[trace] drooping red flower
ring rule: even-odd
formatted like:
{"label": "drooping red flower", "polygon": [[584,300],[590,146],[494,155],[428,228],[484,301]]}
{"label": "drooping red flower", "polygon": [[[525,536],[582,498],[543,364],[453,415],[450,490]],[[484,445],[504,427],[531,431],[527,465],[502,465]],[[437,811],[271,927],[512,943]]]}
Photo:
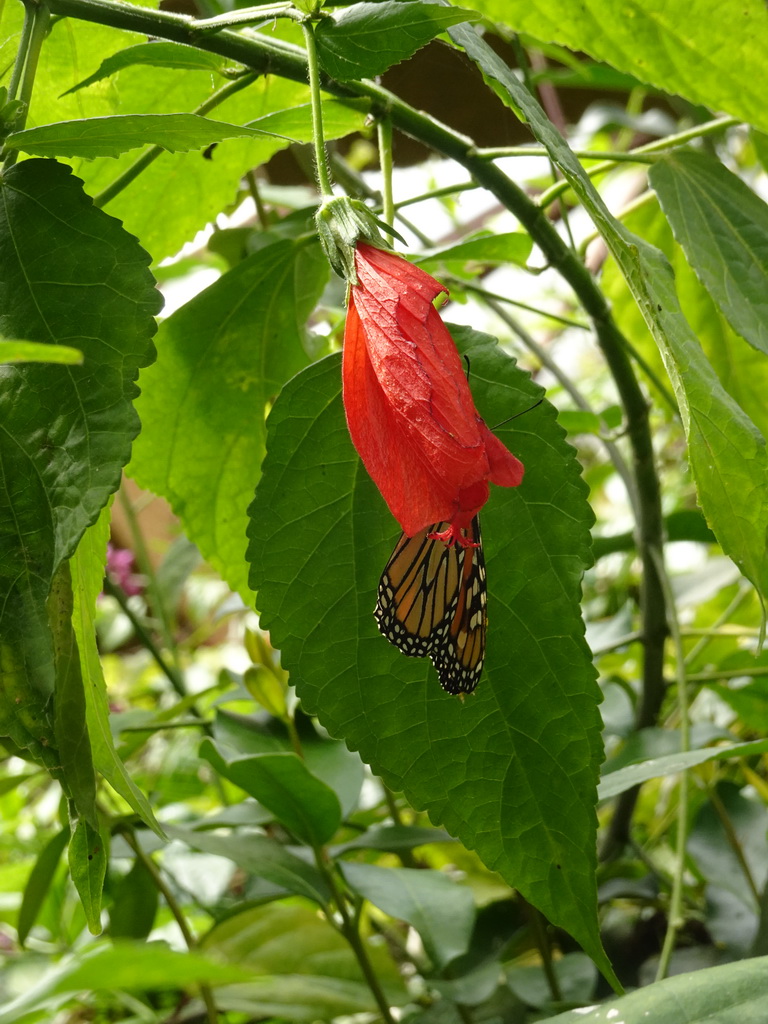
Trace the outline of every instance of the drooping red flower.
{"label": "drooping red flower", "polygon": [[356,282],[351,285],[343,353],[343,394],[347,421],[353,442],[365,466],[406,535],[412,536],[431,524],[445,521],[451,525],[439,537],[447,543],[466,543],[463,533],[489,497],[489,481],[502,486],[518,486],[523,478],[523,465],[491,432],[477,412],[457,348],[432,301],[447,289],[424,271],[395,254],[358,242],[355,253]]}

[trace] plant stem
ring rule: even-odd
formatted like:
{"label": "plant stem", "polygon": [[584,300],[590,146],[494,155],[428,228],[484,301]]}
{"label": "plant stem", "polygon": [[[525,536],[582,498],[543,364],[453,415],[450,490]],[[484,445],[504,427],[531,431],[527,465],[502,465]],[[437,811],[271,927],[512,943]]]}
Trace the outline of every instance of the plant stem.
{"label": "plant stem", "polygon": [[[20,77],[19,101],[24,104],[17,117],[15,127],[16,132],[22,130],[26,121],[33,90],[35,77],[43,42],[47,33],[50,16],[50,9],[44,2],[34,3],[30,0],[26,0],[24,21],[20,43],[11,84],[15,91]],[[4,161],[4,166],[9,169],[17,160],[19,151],[14,149],[8,152]],[[23,62],[23,73],[19,64]]]}
{"label": "plant stem", "polygon": [[11,77],[8,88],[8,101],[16,99],[16,93],[22,78],[28,51],[30,38],[34,22],[35,7],[30,3],[25,3],[23,24],[16,56]]}
{"label": "plant stem", "polygon": [[[683,882],[688,824],[688,772],[682,772],[680,776],[680,786],[678,798],[676,850],[675,866],[673,874],[667,928],[655,980],[661,980],[666,977],[677,934],[682,924]],[[674,593],[664,565],[663,551],[661,547],[652,550],[657,572],[665,598],[669,630],[674,649],[675,661],[675,672],[680,720],[680,750],[685,753],[690,748],[688,682],[686,675],[685,654],[676,610]]]}
{"label": "plant stem", "polygon": [[535,942],[540,954],[543,968],[553,1001],[560,1002],[563,998],[558,979],[553,965],[551,945],[545,928],[543,915],[537,908],[525,901],[526,915],[533,932]]}
{"label": "plant stem", "polygon": [[[487,304],[503,322],[509,326],[523,343],[549,371],[562,386],[581,410],[597,415],[567,374],[560,367],[544,348],[493,299],[485,298]],[[635,483],[629,468],[618,446],[608,438],[600,437],[615,468],[625,487],[630,505],[637,510],[637,496],[635,492]],[[477,291],[470,285],[467,290]]]}
{"label": "plant stem", "polygon": [[313,26],[311,22],[303,21],[302,26],[305,41],[311,100],[313,127],[313,139],[315,159],[315,168],[318,186],[323,198],[331,198],[333,194],[324,135],[321,97],[320,90],[320,72]]}
{"label": "plant stem", "polygon": [[[378,121],[377,130],[379,161],[383,179],[382,186],[383,203],[382,218],[387,225],[392,225],[394,221],[394,205],[392,179],[393,175],[392,130],[392,125],[389,118],[382,118]],[[391,246],[393,240],[392,236],[388,234],[386,237]]]}
{"label": "plant stem", "polygon": [[130,606],[123,590],[112,582],[109,576],[105,576],[103,586],[104,592],[115,599],[133,627],[142,644],[149,652],[178,695],[182,697],[186,697],[186,689],[182,680],[175,668],[168,664],[148,631]]}
{"label": "plant stem", "polygon": [[[180,930],[187,948],[191,951],[196,947],[197,943],[182,910],[173,893],[167,885],[153,859],[143,849],[130,828],[124,827],[121,832],[125,840],[152,878],[156,887],[165,900]],[[206,1016],[209,1024],[218,1024],[219,1018],[212,990],[208,984],[200,982],[199,987],[202,998],[206,1008]]]}
{"label": "plant stem", "polygon": [[[94,205],[101,208],[113,199],[131,183],[165,151],[162,147],[155,145],[148,148],[109,185],[94,197]],[[230,97],[252,83],[258,76],[253,73],[245,74],[226,84],[216,91],[192,112],[198,115],[204,115]]]}
{"label": "plant stem", "polygon": [[350,917],[345,898],[338,886],[332,868],[328,865],[326,853],[321,847],[314,850],[317,867],[327,882],[332,893],[335,905],[341,918],[341,926],[337,926],[348,942],[357,960],[361,970],[380,1010],[385,1024],[395,1024],[389,1004],[368,956],[367,951],[355,923]]}
{"label": "plant stem", "polygon": [[[613,153],[601,162],[585,170],[590,178],[611,170],[620,162],[650,163],[656,159],[653,155],[661,152],[739,124],[739,120],[732,117],[721,117],[682,132],[674,134],[639,147],[624,154]],[[539,198],[539,204],[543,209],[570,188],[568,181],[562,181],[543,192]],[[581,158],[604,158],[605,154],[588,151],[580,151],[576,154]]]}

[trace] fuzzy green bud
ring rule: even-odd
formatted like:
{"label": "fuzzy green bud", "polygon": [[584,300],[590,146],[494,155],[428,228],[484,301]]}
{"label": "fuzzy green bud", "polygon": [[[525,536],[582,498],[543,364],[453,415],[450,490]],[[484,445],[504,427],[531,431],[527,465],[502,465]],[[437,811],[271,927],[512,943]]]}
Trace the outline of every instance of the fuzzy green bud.
{"label": "fuzzy green bud", "polygon": [[353,285],[357,283],[355,267],[355,246],[361,239],[380,249],[389,249],[378,228],[376,219],[362,201],[343,197],[334,197],[323,202],[316,213],[315,221],[320,241],[331,266],[337,274]]}

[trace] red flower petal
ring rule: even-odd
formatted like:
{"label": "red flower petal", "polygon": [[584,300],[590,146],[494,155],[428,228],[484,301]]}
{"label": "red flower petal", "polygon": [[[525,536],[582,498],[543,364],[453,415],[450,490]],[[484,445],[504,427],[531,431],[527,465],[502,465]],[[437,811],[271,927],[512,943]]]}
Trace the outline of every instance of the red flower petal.
{"label": "red flower petal", "polygon": [[477,413],[457,349],[431,300],[446,289],[423,271],[394,254],[358,242],[355,259],[358,283],[352,287],[345,333],[343,367],[344,404],[351,437],[362,460],[395,517],[409,536],[435,522],[450,521],[454,540],[488,498],[488,479],[503,486],[517,486],[522,478],[523,465],[493,436]]}

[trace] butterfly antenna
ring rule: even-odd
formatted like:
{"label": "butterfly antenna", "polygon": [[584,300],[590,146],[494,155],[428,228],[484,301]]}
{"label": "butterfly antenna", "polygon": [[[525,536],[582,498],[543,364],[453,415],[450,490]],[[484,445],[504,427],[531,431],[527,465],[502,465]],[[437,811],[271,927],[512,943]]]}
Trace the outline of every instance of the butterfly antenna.
{"label": "butterfly antenna", "polygon": [[513,420],[532,411],[544,402],[542,397],[538,401],[528,408],[512,415],[491,428],[494,431]]}

